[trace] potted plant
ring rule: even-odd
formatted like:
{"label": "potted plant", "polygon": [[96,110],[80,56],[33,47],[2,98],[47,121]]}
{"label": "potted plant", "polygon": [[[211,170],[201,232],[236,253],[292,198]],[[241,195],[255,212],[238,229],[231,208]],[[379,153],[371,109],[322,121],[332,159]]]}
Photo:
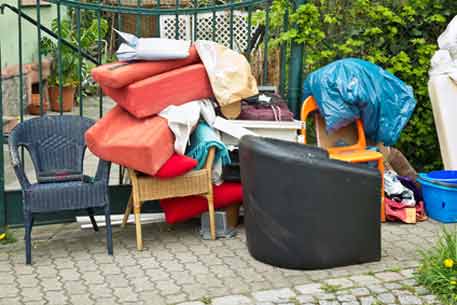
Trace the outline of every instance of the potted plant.
{"label": "potted plant", "polygon": [[[44,56],[48,56],[52,58],[51,74],[48,79],[49,83],[49,96],[51,109],[56,112],[61,110],[65,112],[72,111],[74,103],[76,88],[89,76],[88,67],[88,63],[83,59],[81,63],[81,76],[80,73],[80,62],[78,53],[68,46],[62,43],[59,48],[58,40],[53,40],[47,37],[43,37],[40,43],[41,47],[41,51]],[[85,25],[81,25],[80,30],[80,34],[79,45],[82,50],[96,57],[98,48],[98,44],[99,30],[101,35],[102,39],[106,36],[108,28],[108,24],[105,19],[101,19],[100,26],[100,30],[96,19],[93,19]],[[69,18],[60,20],[60,29],[62,39],[72,44],[76,47],[78,46],[78,39],[76,27],[72,22],[72,10],[68,10]],[[55,34],[59,32],[57,19],[53,19],[51,27]],[[60,109],[60,91],[62,94],[62,109]]]}

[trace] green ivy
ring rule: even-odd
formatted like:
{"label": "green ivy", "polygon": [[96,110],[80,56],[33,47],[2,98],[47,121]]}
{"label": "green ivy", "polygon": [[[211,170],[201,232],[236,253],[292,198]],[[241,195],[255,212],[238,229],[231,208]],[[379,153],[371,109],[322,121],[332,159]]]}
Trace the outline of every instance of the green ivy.
{"label": "green ivy", "polygon": [[[337,59],[348,57],[358,57],[380,65],[413,87],[418,103],[414,114],[402,134],[397,146],[408,158],[418,170],[429,170],[442,167],[439,149],[427,87],[430,60],[437,48],[436,40],[457,11],[457,1],[453,0],[310,0],[293,11],[290,2],[282,0],[273,0],[270,25],[274,40],[271,47],[294,41],[305,45],[304,69],[305,75]],[[289,31],[282,31],[285,9],[289,8]],[[264,19],[264,12],[258,12],[255,17],[257,22],[262,23]]]}

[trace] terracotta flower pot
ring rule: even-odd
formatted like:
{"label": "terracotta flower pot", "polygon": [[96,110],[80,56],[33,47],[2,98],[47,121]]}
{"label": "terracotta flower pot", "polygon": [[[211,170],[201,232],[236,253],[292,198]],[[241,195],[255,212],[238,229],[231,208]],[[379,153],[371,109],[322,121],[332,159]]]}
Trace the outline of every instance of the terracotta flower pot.
{"label": "terracotta flower pot", "polygon": [[[31,99],[31,103],[27,106],[27,110],[29,114],[36,115],[40,115],[40,94],[34,93],[33,93]],[[48,108],[48,103],[46,97],[47,96],[43,96],[43,111],[44,113],[47,112]]]}
{"label": "terracotta flower pot", "polygon": [[[76,88],[72,86],[66,86],[62,88],[62,111],[65,112],[69,112],[73,110],[75,92]],[[52,110],[58,112],[60,111],[59,90],[59,87],[57,86],[50,86],[49,89],[50,105]]]}

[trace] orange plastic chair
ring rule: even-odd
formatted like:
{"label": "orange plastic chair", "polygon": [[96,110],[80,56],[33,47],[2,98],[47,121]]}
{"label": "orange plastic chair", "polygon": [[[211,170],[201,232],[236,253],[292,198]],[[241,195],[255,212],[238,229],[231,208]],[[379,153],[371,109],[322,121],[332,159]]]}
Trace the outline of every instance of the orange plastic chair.
{"label": "orange plastic chair", "polygon": [[[383,157],[381,153],[366,149],[366,139],[362,121],[360,119],[356,120],[357,134],[357,142],[352,145],[340,147],[322,147],[328,150],[330,158],[352,163],[356,163],[377,162],[377,166],[381,174],[382,181],[381,188],[381,221],[385,223],[384,196],[384,185],[383,180],[384,168]],[[306,144],[306,121],[310,113],[315,113],[316,129],[322,120],[318,114],[318,105],[313,97],[308,97],[303,103],[301,111],[301,121],[303,122],[301,132],[303,143]]]}

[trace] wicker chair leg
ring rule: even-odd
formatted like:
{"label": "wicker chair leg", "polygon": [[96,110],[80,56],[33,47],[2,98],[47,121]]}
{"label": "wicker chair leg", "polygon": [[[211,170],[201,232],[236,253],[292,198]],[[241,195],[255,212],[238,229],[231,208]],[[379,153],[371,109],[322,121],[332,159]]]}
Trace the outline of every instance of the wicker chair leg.
{"label": "wicker chair leg", "polygon": [[107,203],[105,207],[105,214],[106,230],[107,246],[107,250],[109,255],[113,255],[113,250],[112,233],[110,209],[109,203]]}
{"label": "wicker chair leg", "polygon": [[92,208],[88,208],[87,210],[92,226],[94,230],[94,231],[98,232],[99,230],[99,228],[95,220],[94,215],[94,209]]}
{"label": "wicker chair leg", "polygon": [[207,196],[208,208],[209,217],[210,221],[210,230],[211,238],[212,240],[216,240],[216,235],[215,216],[215,212],[213,199],[213,195],[211,194]]}
{"label": "wicker chair leg", "polygon": [[134,202],[134,209],[135,219],[136,231],[137,249],[141,251],[142,249],[143,251],[143,241],[142,237],[141,220],[141,203],[139,202]]}
{"label": "wicker chair leg", "polygon": [[132,211],[133,205],[133,196],[131,195],[128,202],[124,215],[121,226],[123,229],[127,223],[129,217]]}
{"label": "wicker chair leg", "polygon": [[31,212],[24,212],[24,220],[25,234],[26,254],[26,264],[30,265],[32,260],[31,255],[31,234],[33,222],[33,217]]}

